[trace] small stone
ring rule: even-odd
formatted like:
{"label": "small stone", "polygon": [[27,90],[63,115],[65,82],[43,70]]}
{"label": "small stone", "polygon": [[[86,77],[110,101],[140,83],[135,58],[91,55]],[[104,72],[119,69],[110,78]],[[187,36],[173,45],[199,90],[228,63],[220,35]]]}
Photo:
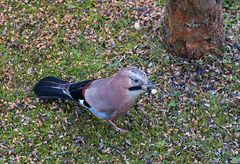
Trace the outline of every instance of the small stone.
{"label": "small stone", "polygon": [[140,28],[140,22],[138,21],[134,23],[134,26],[136,30],[140,30],[141,26]]}
{"label": "small stone", "polygon": [[156,89],[152,89],[151,91],[151,95],[152,93],[153,95],[157,93],[157,90]]}
{"label": "small stone", "polygon": [[148,67],[152,67],[153,65],[153,63],[151,61],[148,65]]}
{"label": "small stone", "polygon": [[206,103],[203,105],[209,108],[210,106],[210,104]]}

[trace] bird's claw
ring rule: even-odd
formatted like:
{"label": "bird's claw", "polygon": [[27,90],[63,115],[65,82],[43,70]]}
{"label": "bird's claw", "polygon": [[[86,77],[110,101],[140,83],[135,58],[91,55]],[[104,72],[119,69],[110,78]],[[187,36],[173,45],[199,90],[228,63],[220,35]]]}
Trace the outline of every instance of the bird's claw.
{"label": "bird's claw", "polygon": [[125,129],[118,128],[117,131],[122,134],[130,132],[127,130],[123,130]]}
{"label": "bird's claw", "polygon": [[108,121],[106,122],[108,122],[120,133],[126,133],[130,131],[122,129],[117,126],[110,120]]}

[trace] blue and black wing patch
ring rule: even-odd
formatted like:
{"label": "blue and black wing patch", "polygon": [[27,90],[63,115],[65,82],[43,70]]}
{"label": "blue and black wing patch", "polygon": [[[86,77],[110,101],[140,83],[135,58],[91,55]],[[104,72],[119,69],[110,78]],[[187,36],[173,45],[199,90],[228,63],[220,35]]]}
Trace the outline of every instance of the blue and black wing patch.
{"label": "blue and black wing patch", "polygon": [[[101,119],[110,119],[111,118],[111,114],[109,114],[102,112],[97,111],[96,109],[92,107],[84,100],[79,100],[80,105],[81,105],[86,108],[94,115]],[[86,104],[88,105],[85,105]]]}
{"label": "blue and black wing patch", "polygon": [[86,106],[90,106],[89,105],[85,100],[84,95],[84,89],[88,87],[93,80],[85,80],[87,81],[83,81],[71,84],[68,90],[72,97],[75,101],[84,100]]}

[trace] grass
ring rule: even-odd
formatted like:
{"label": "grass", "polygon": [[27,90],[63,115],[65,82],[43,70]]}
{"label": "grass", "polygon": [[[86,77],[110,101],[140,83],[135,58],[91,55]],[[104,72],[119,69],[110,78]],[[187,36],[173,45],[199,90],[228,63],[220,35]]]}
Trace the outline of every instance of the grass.
{"label": "grass", "polygon": [[[33,162],[60,163],[89,163],[112,162],[121,163],[125,162],[136,163],[156,162],[167,163],[171,162],[180,163],[202,162],[239,163],[239,97],[239,59],[236,55],[237,49],[232,46],[226,46],[226,50],[222,57],[208,56],[202,60],[192,62],[176,58],[166,53],[160,42],[158,35],[151,31],[151,27],[144,27],[140,30],[134,29],[134,23],[137,19],[144,22],[144,16],[139,16],[135,13],[152,7],[148,1],[144,3],[136,2],[134,7],[121,1],[109,3],[105,3],[90,1],[55,1],[51,2],[34,0],[28,3],[24,1],[12,2],[1,2],[0,12],[4,14],[0,26],[1,37],[0,42],[0,83],[0,163],[12,162],[23,163]],[[146,70],[158,88],[158,93],[149,97],[143,95],[134,108],[126,115],[114,122],[118,125],[131,131],[126,134],[119,134],[109,125],[93,116],[85,109],[77,109],[75,103],[64,101],[38,101],[32,91],[34,84],[43,77],[50,75],[54,75],[66,80],[73,81],[95,78],[108,77],[115,73],[118,69],[128,65],[136,65]],[[225,5],[227,9],[225,21],[227,31],[233,31],[232,33],[235,43],[239,43],[235,30],[237,14],[232,14],[236,9],[236,4],[226,0]],[[163,0],[155,1],[157,7],[163,6]],[[152,23],[147,21],[146,25]]]}

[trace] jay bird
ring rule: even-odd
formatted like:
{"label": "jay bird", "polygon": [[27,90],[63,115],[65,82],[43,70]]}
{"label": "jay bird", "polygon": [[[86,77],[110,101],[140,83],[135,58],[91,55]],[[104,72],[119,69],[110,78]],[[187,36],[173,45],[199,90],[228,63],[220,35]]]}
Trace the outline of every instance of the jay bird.
{"label": "jay bird", "polygon": [[126,67],[117,72],[113,77],[109,78],[105,78],[93,80],[88,80],[77,82],[69,83],[71,82],[64,81],[52,76],[46,77],[42,79],[36,84],[34,88],[34,92],[39,98],[62,99],[68,99],[73,100],[77,102],[82,106],[88,109],[91,113],[97,117],[110,123],[117,131],[122,132],[126,131],[116,126],[112,121],[116,119],[120,116],[124,114],[131,109],[134,104],[136,99],[139,95],[148,91],[150,93],[154,86],[148,79],[146,73],[140,70],[135,67]]}

